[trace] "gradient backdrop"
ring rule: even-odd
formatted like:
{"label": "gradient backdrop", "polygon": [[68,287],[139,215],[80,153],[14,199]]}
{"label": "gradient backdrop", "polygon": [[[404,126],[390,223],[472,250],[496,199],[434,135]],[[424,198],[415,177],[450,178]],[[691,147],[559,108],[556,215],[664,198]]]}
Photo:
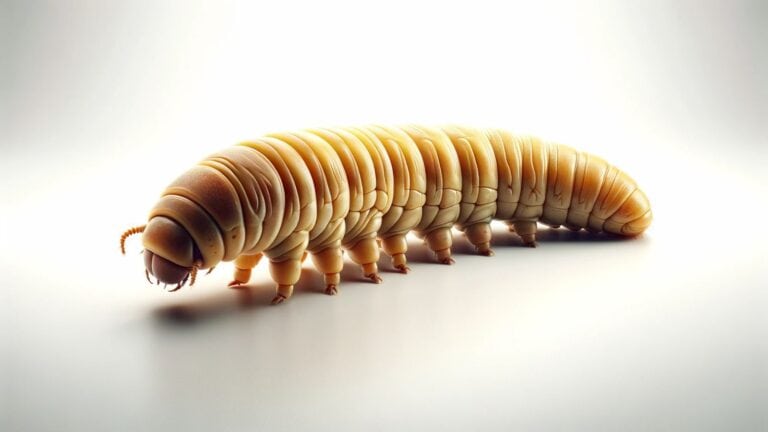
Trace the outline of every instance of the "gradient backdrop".
{"label": "gradient backdrop", "polygon": [[[292,430],[767,431],[768,381],[768,266],[765,223],[768,209],[768,3],[759,1],[547,2],[338,2],[186,2],[0,1],[0,430]],[[242,140],[287,128],[375,123],[456,123],[532,133],[601,155],[633,175],[651,198],[656,220],[644,237],[624,242],[544,230],[538,250],[524,249],[516,238],[497,226],[495,258],[476,257],[461,238],[454,267],[431,265],[431,253],[412,241],[412,274],[405,276],[385,271],[382,286],[362,282],[356,268],[346,267],[339,297],[318,294],[321,278],[307,265],[294,298],[284,306],[267,307],[273,287],[263,265],[246,291],[225,289],[232,267],[226,263],[193,287],[170,295],[145,283],[138,239],[130,239],[126,258],[118,254],[117,239],[125,227],[141,224],[164,186],[205,155]]]}

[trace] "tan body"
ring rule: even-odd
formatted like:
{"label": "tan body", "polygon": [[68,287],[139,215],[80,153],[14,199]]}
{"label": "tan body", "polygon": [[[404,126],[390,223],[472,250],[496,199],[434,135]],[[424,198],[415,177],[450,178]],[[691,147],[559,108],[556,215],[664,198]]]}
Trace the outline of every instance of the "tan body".
{"label": "tan body", "polygon": [[392,258],[394,267],[406,273],[406,234],[411,231],[424,238],[441,263],[451,264],[451,227],[459,227],[482,254],[492,255],[490,220],[503,220],[520,235],[526,245],[535,246],[536,223],[629,236],[638,235],[649,226],[652,216],[648,199],[629,176],[597,157],[560,145],[495,129],[368,126],[353,128],[334,128],[275,134],[228,148],[205,159],[170,185],[152,211],[144,236],[149,272],[176,284],[177,275],[165,276],[164,269],[183,271],[211,268],[221,261],[235,261],[236,269],[232,286],[248,282],[252,269],[264,254],[269,258],[271,273],[278,286],[275,303],[289,298],[300,274],[301,263],[309,252],[318,270],[325,274],[326,293],[337,293],[343,247],[369,278],[378,283],[379,245]]}

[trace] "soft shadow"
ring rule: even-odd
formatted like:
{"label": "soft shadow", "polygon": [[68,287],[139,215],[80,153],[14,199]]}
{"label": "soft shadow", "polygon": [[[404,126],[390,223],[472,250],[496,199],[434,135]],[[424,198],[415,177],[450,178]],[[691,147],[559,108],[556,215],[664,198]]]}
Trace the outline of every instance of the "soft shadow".
{"label": "soft shadow", "polygon": [[251,312],[257,308],[270,305],[270,301],[274,295],[274,290],[270,290],[263,286],[258,287],[250,286],[243,286],[235,288],[218,288],[217,292],[202,298],[188,299],[169,305],[160,306],[152,310],[152,315],[158,324],[165,326],[182,327],[193,326],[208,321],[228,316],[235,312]]}
{"label": "soft shadow", "polygon": [[[152,311],[152,315],[160,324],[178,326],[189,326],[237,313],[251,313],[260,308],[272,307],[271,302],[275,294],[275,287],[273,281],[259,281],[236,287],[210,287],[216,291],[205,297],[198,297],[183,300],[171,305],[165,305],[158,307]],[[322,275],[310,268],[302,268],[299,282],[295,285],[293,297],[298,297],[309,294],[318,294],[325,295],[323,291],[324,286]]]}
{"label": "soft shadow", "polygon": [[[406,254],[407,260],[410,263],[432,263],[436,262],[434,254],[422,240],[418,239],[409,239],[408,244],[408,250]],[[389,269],[393,272],[400,272],[392,268],[389,257],[386,256]]]}
{"label": "soft shadow", "polygon": [[[623,242],[636,240],[643,237],[625,237],[607,233],[592,233],[585,230],[573,231],[563,228],[542,228],[540,227],[536,235],[537,243],[558,243],[579,242],[584,243],[607,242]],[[516,233],[501,229],[493,231],[493,238],[492,242],[494,246],[516,246],[523,247],[522,239]]]}
{"label": "soft shadow", "polygon": [[[372,283],[370,279],[364,277],[361,266],[354,263],[350,261],[346,260],[340,274],[340,278],[343,286],[340,289],[344,289],[347,283],[353,282]],[[380,272],[381,270],[381,265],[382,261],[381,257],[378,264]]]}
{"label": "soft shadow", "polygon": [[[552,244],[573,242],[582,243],[623,242],[638,240],[643,237],[624,237],[606,233],[591,233],[585,230],[573,231],[563,228],[551,228],[539,227],[537,234],[537,242],[544,246],[548,243]],[[502,248],[506,247],[519,248],[526,248],[521,239],[517,234],[501,227],[492,227],[492,248]],[[435,254],[420,240],[408,240],[408,262],[415,263],[436,263]],[[451,252],[453,256],[464,255],[477,255],[475,248],[462,233],[454,232]],[[389,265],[388,268],[395,272]]]}
{"label": "soft shadow", "polygon": [[[271,301],[275,293],[274,284],[270,279],[234,288],[211,287],[216,291],[205,297],[188,298],[174,304],[160,306],[152,311],[153,318],[162,326],[187,327],[239,313],[252,313],[257,309],[271,307]],[[576,232],[565,229],[541,228],[537,234],[537,241],[545,248],[546,244],[569,243],[593,243],[635,241],[643,237],[630,238],[602,233],[591,233],[583,230]],[[294,289],[294,298],[306,295],[325,295],[323,276],[312,268],[304,267],[301,272],[301,277]],[[341,273],[341,290],[356,289],[356,283],[373,284],[369,279],[364,277],[360,266],[347,259]],[[435,255],[421,239],[409,238],[407,257],[409,263],[436,263]],[[492,244],[495,249],[509,247],[524,248],[520,236],[505,229],[494,227]],[[476,255],[474,247],[463,235],[454,233],[452,255]],[[401,273],[392,267],[390,257],[382,252],[378,264],[380,273]]]}

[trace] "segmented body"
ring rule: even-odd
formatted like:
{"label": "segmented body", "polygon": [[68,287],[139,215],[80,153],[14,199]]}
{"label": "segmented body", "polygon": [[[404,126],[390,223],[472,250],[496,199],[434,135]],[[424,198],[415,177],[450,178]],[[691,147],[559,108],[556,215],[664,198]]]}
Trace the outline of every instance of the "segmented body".
{"label": "segmented body", "polygon": [[[348,250],[353,261],[363,266],[364,275],[379,282],[377,266],[380,245],[400,271],[407,271],[405,235],[412,230],[424,238],[441,263],[451,263],[451,227],[458,226],[482,254],[491,254],[491,219],[504,220],[520,234],[526,244],[535,245],[536,223],[631,236],[639,234],[649,226],[652,216],[648,199],[629,176],[597,157],[533,137],[515,135],[499,129],[477,129],[453,126],[439,128],[418,126],[393,127],[373,126],[351,128],[329,128],[275,134],[240,144],[211,155],[170,184],[153,210],[143,238],[146,249],[181,268],[209,268],[221,261],[236,260],[235,284],[248,282],[250,270],[264,254],[270,259],[272,274],[278,284],[277,302],[289,297],[298,276],[301,262],[308,251],[326,278],[326,293],[335,293],[342,264],[341,247]],[[153,229],[153,218],[181,227],[192,240],[192,245],[177,246],[171,237],[183,237],[181,230]]]}

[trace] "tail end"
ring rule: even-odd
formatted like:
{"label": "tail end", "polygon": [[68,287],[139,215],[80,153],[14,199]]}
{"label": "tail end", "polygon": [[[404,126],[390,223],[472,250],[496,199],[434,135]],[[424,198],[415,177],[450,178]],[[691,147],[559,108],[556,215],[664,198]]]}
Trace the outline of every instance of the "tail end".
{"label": "tail end", "polygon": [[604,226],[604,230],[611,233],[626,236],[637,236],[644,232],[651,224],[653,217],[651,207],[647,197],[640,189],[636,189],[614,215],[607,219]]}

